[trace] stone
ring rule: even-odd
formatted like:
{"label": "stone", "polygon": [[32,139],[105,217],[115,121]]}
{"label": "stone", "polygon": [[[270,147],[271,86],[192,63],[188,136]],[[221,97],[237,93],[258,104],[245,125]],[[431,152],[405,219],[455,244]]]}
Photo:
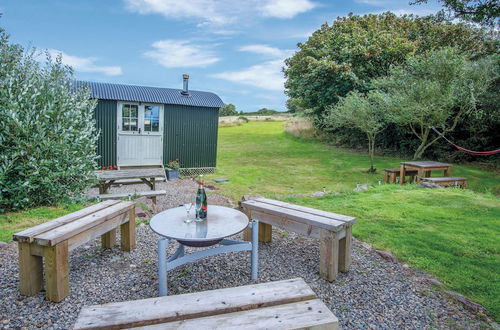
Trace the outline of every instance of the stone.
{"label": "stone", "polygon": [[405,264],[402,265],[403,268],[408,269],[411,267],[409,265],[405,263]]}
{"label": "stone", "polygon": [[370,189],[368,188],[370,187],[366,184],[362,185],[357,185],[357,187],[352,190],[354,191],[362,191]]}
{"label": "stone", "polygon": [[439,189],[444,188],[436,184],[429,182],[422,182],[417,186],[423,188]]}
{"label": "stone", "polygon": [[365,242],[361,242],[360,245],[367,250],[372,250],[372,246],[368,243]]}
{"label": "stone", "polygon": [[325,195],[325,192],[319,191],[315,192],[314,192],[309,196],[312,197],[321,197]]}
{"label": "stone", "polygon": [[428,282],[434,285],[441,286],[444,284],[440,281],[434,278],[430,278],[429,277]]}
{"label": "stone", "polygon": [[487,313],[486,309],[482,306],[470,300],[466,297],[458,293],[451,291],[446,291],[446,293],[452,297],[454,299],[462,304],[467,308],[473,312],[486,314]]}
{"label": "stone", "polygon": [[224,182],[229,182],[229,179],[227,178],[214,178],[213,181],[217,183]]}
{"label": "stone", "polygon": [[375,252],[381,256],[384,259],[390,262],[397,263],[397,259],[392,253],[385,251],[379,250],[375,250]]}
{"label": "stone", "polygon": [[0,242],[0,249],[7,248],[9,247],[9,244],[4,242]]}

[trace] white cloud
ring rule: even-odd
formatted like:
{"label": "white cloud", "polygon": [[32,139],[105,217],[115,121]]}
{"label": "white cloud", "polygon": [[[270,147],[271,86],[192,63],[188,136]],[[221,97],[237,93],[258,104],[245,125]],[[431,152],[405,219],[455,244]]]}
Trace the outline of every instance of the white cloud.
{"label": "white cloud", "polygon": [[297,15],[308,11],[316,7],[316,4],[308,0],[276,0],[272,1],[267,1],[260,9],[261,13],[265,16],[286,19],[292,18]]}
{"label": "white cloud", "polygon": [[275,57],[282,57],[286,55],[287,51],[282,50],[278,48],[265,45],[258,44],[254,44],[252,45],[248,45],[240,47],[239,50],[240,51],[250,52]]}
{"label": "white cloud", "polygon": [[240,23],[244,20],[257,15],[268,17],[273,17],[283,19],[288,19],[317,7],[317,5],[310,0],[248,0],[244,1],[224,0],[192,0],[188,1],[168,0],[124,0],[128,10],[142,14],[160,14],[168,18],[175,19],[179,19],[192,18],[200,21],[199,26],[213,25],[218,26],[226,25],[232,23]]}
{"label": "white cloud", "polygon": [[260,88],[273,91],[283,91],[285,79],[283,74],[281,71],[283,65],[283,61],[279,59],[258,64],[239,71],[228,71],[211,75],[213,77],[233,82],[249,85]]}
{"label": "white cloud", "polygon": [[193,44],[190,40],[178,40],[168,39],[154,42],[151,46],[155,49],[144,52],[144,55],[154,60],[161,65],[168,68],[177,67],[204,67],[220,60],[208,47]]}
{"label": "white cloud", "polygon": [[95,62],[99,59],[95,57],[81,57],[70,55],[59,50],[53,49],[48,49],[49,54],[53,57],[61,55],[63,64],[71,66],[75,71],[82,72],[92,72],[101,73],[110,76],[114,76],[123,74],[121,66],[106,66],[96,65]]}

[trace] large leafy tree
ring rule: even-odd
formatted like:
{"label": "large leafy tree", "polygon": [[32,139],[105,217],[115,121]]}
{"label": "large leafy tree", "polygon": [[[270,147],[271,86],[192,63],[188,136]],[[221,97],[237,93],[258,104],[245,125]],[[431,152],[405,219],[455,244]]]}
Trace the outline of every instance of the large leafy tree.
{"label": "large leafy tree", "polygon": [[307,42],[297,44],[300,50],[285,62],[286,92],[295,111],[301,111],[309,115],[319,123],[326,109],[352,91],[366,92],[373,88],[371,81],[375,78],[387,75],[391,66],[403,64],[409,56],[448,46],[457,48],[459,52],[471,58],[479,58],[495,52],[498,43],[480,29],[463,23],[455,24],[432,17],[397,16],[391,13],[386,13],[378,15],[351,16],[339,18],[331,25],[325,24],[311,36]]}
{"label": "large leafy tree", "polygon": [[[447,14],[444,10],[440,13],[445,16],[450,16],[450,18],[457,18],[487,26],[498,26],[500,14],[500,4],[499,0],[439,0],[449,12]],[[411,4],[418,4],[427,3],[429,0],[416,0]]]}
{"label": "large leafy tree", "polygon": [[220,117],[227,116],[234,116],[238,115],[238,111],[236,109],[235,105],[231,104],[227,104],[219,110],[219,115]]}
{"label": "large leafy tree", "polygon": [[496,62],[491,58],[482,59],[477,61],[471,61],[464,55],[451,48],[446,48],[410,57],[404,65],[391,68],[388,76],[380,78],[374,81],[374,86],[386,92],[387,108],[393,121],[401,125],[408,125],[412,132],[418,139],[420,143],[414,154],[414,159],[421,158],[426,149],[436,142],[441,136],[431,136],[431,126],[437,127],[445,134],[451,132],[456,128],[458,123],[477,109],[478,101],[487,91],[492,81],[496,79]]}
{"label": "large leafy tree", "polygon": [[338,102],[336,106],[328,108],[325,117],[326,126],[334,128],[343,127],[352,127],[358,129],[367,135],[368,146],[368,153],[370,161],[370,168],[367,172],[372,173],[376,172],[374,165],[374,156],[376,136],[386,127],[387,120],[386,117],[386,94],[376,91],[370,91],[365,95],[358,92],[352,92]]}
{"label": "large leafy tree", "polygon": [[96,102],[89,99],[89,90],[75,90],[72,86],[73,77],[71,69],[61,63],[61,57],[53,60],[48,55],[45,64],[40,64],[37,53],[33,50],[27,51],[18,45],[10,44],[7,34],[2,30],[0,36],[0,211],[13,210],[40,205],[52,205],[84,192],[92,182],[93,174],[96,164],[96,146],[97,134],[92,117]]}

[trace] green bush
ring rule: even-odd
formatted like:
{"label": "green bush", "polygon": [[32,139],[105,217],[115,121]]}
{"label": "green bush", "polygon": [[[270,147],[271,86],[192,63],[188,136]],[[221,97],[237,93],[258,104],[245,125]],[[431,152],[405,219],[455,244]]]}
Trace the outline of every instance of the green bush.
{"label": "green bush", "polygon": [[239,116],[238,119],[244,121],[246,123],[250,122],[249,121],[249,119],[247,117],[243,116]]}
{"label": "green bush", "polygon": [[44,64],[40,64],[36,50],[25,51],[21,46],[9,43],[8,35],[0,28],[0,212],[15,210],[42,205],[52,205],[76,196],[85,191],[92,184],[93,170],[96,166],[96,148],[97,134],[92,115],[97,102],[89,99],[89,91],[85,89],[76,90],[72,87],[73,75],[71,68],[62,64],[60,57],[54,60],[48,55]]}

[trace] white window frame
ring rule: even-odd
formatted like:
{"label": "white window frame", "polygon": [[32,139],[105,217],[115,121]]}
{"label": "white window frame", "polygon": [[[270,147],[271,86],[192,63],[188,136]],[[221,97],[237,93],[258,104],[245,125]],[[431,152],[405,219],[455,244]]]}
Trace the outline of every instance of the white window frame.
{"label": "white window frame", "polygon": [[[164,108],[162,104],[149,103],[135,102],[130,102],[118,101],[117,104],[117,131],[119,134],[138,135],[163,135],[163,130]],[[122,131],[122,121],[123,117],[122,114],[122,109],[123,105],[137,105],[138,109],[138,131]],[[159,132],[144,131],[144,122],[145,106],[159,106]]]}

